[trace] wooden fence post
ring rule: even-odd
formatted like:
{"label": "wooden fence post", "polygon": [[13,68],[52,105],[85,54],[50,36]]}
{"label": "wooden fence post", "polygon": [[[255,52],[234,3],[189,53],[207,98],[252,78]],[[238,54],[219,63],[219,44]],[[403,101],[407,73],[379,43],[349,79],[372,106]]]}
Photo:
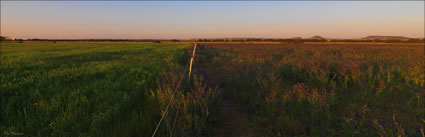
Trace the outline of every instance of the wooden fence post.
{"label": "wooden fence post", "polygon": [[192,65],[195,55],[197,44],[198,43],[194,43],[193,52],[192,56],[190,60],[189,74],[189,81],[191,76]]}

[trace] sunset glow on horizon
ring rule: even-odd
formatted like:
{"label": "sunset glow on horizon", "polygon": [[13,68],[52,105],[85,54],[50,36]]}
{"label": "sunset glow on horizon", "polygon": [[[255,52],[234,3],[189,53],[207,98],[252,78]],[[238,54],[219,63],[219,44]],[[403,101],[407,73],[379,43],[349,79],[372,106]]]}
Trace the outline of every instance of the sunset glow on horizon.
{"label": "sunset glow on horizon", "polygon": [[175,39],[241,37],[275,38],[308,37],[318,35],[329,38],[359,38],[371,35],[404,36],[415,38],[424,38],[424,1],[397,2],[345,1],[340,2],[334,1],[299,2],[279,1],[270,2],[240,1],[236,2],[218,1],[169,1],[165,2],[129,1],[124,2],[110,1],[80,1],[76,2],[56,1],[22,1],[18,2],[8,1],[1,1],[1,35],[20,38],[75,39],[105,38],[118,39]]}

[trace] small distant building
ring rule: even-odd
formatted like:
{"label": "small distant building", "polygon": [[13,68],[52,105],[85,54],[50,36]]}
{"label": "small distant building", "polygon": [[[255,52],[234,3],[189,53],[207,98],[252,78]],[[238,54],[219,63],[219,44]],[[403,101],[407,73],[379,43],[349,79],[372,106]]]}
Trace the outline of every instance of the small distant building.
{"label": "small distant building", "polygon": [[11,37],[10,40],[15,41],[16,39],[16,37]]}

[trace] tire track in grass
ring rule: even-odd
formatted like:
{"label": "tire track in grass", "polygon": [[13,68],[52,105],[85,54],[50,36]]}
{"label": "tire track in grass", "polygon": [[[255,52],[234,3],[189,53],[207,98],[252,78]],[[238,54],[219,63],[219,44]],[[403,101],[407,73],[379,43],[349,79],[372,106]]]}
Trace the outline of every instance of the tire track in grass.
{"label": "tire track in grass", "polygon": [[[227,136],[238,137],[252,137],[256,136],[252,125],[249,119],[249,114],[245,111],[247,107],[241,104],[236,104],[231,101],[230,98],[226,98],[223,93],[221,93],[217,103],[219,116],[218,120],[214,121],[213,128],[209,131],[212,137],[223,137]],[[232,72],[227,72],[215,64],[213,62],[210,57],[211,55],[209,49],[199,44],[197,51],[196,50],[198,58],[196,63],[198,67],[195,67],[197,72],[203,76],[210,81],[209,85],[212,87],[221,87],[223,92],[230,91],[224,87],[222,82],[227,77],[231,77]]]}

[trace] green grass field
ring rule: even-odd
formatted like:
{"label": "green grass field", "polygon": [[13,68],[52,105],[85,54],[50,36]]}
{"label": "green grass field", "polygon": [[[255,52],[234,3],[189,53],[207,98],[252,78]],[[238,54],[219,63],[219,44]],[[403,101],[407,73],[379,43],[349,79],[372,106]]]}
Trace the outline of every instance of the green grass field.
{"label": "green grass field", "polygon": [[[166,78],[180,76],[189,58],[186,54],[186,49],[191,47],[191,43],[163,43],[159,44],[147,43],[60,43],[56,44],[50,43],[1,43],[0,90],[1,101],[0,116],[0,123],[1,135],[10,136],[20,135],[27,136],[149,136],[155,127],[170,95],[170,88],[176,79],[161,82],[160,77]],[[160,127],[160,135],[167,135],[170,131],[169,126]],[[187,131],[181,130],[176,133],[192,135],[197,130]],[[191,109],[201,105],[186,102]],[[174,106],[180,105],[185,100],[178,100]],[[196,110],[186,110],[184,112],[192,112]],[[183,94],[178,97],[189,97]],[[197,81],[202,85],[201,81]]]}
{"label": "green grass field", "polygon": [[[234,114],[233,118],[247,114],[249,124],[258,136],[383,136],[387,137],[406,136],[422,136],[425,123],[425,89],[424,46],[415,44],[290,44],[266,43],[249,44],[223,43],[208,44],[203,42],[198,46],[192,78],[187,78],[187,68],[191,52],[192,44],[188,43],[1,43],[0,88],[0,136],[40,136],[44,137],[105,136],[151,136],[180,79],[182,83],[177,92],[168,112],[158,131],[156,136],[226,136],[225,132],[216,135],[212,131],[224,131],[216,124],[226,120],[225,114],[221,111],[224,106],[235,104],[241,107],[243,112]],[[229,124],[235,126],[248,126],[246,125]]]}

